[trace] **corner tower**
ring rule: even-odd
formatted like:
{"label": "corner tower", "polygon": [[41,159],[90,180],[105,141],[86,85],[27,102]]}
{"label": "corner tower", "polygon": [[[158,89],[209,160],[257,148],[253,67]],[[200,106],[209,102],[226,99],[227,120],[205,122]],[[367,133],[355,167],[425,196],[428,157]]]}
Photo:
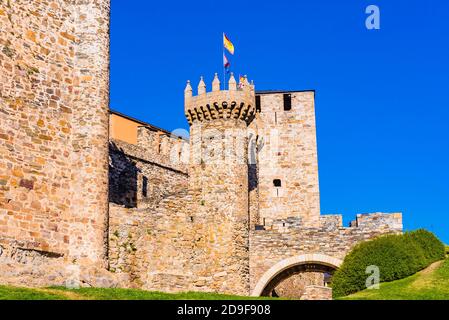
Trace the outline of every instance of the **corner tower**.
{"label": "corner tower", "polygon": [[[0,218],[0,245],[4,250],[0,260],[18,262],[20,267],[24,266],[18,257],[32,256],[49,263],[61,260],[82,265],[106,266],[108,198],[108,115],[109,93],[109,22],[110,0],[60,1],[34,1],[18,0],[13,2],[0,0],[0,103]],[[41,280],[46,286],[53,280]]]}
{"label": "corner tower", "polygon": [[198,96],[192,96],[192,89],[189,82],[185,90],[185,114],[190,126],[190,151],[189,188],[192,195],[194,205],[199,207],[195,214],[198,235],[195,244],[196,256],[199,260],[194,271],[198,277],[214,279],[207,286],[214,290],[238,294],[249,294],[249,280],[248,223],[249,219],[248,206],[248,193],[247,128],[255,114],[255,102],[254,87],[245,80],[238,88],[233,75],[230,76],[228,90],[220,90],[220,82],[216,74],[212,84],[212,92],[207,93],[205,84],[202,78],[198,84]]}

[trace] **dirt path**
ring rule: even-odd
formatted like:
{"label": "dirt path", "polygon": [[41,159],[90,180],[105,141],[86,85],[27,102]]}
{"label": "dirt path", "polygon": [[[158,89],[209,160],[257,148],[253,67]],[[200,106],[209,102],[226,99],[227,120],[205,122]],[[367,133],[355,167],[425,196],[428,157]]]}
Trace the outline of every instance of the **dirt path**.
{"label": "dirt path", "polygon": [[438,269],[441,265],[443,262],[443,260],[432,263],[430,266],[429,266],[421,271],[419,273],[420,276],[411,284],[411,287],[418,289],[427,287],[431,285],[433,281],[434,280],[432,276],[434,271]]}
{"label": "dirt path", "polygon": [[431,273],[435,270],[438,269],[443,262],[445,260],[443,260],[432,263],[430,266],[429,266],[421,271],[419,271],[423,274],[427,274]]}

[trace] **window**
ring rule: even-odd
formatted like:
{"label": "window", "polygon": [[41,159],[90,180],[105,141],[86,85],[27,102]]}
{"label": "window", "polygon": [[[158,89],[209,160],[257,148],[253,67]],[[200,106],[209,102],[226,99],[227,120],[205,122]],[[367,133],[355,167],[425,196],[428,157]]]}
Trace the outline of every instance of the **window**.
{"label": "window", "polygon": [[148,178],[144,176],[143,175],[142,186],[142,195],[143,197],[147,197],[148,191]]}
{"label": "window", "polygon": [[279,179],[275,179],[274,178],[273,183],[275,187],[281,187],[281,180]]}
{"label": "window", "polygon": [[283,97],[284,107],[284,111],[288,111],[291,110],[291,94],[284,94]]}
{"label": "window", "polygon": [[256,101],[256,112],[259,112],[260,114],[261,110],[261,99],[260,95],[259,95],[255,97]]}

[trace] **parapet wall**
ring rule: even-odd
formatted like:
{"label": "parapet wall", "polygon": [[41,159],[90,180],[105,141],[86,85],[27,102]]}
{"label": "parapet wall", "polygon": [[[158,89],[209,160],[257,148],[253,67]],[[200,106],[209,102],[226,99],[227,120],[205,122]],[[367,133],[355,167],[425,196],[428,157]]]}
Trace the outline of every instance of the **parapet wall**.
{"label": "parapet wall", "polygon": [[246,78],[240,83],[238,89],[236,81],[232,73],[228,82],[228,90],[220,90],[220,82],[216,73],[212,85],[212,92],[206,92],[206,86],[202,77],[198,86],[198,95],[192,96],[192,89],[188,81],[184,94],[185,96],[185,116],[190,125],[197,121],[223,119],[239,119],[249,123],[254,119],[255,113],[255,96],[254,85],[248,83]]}
{"label": "parapet wall", "polygon": [[367,213],[365,214],[357,214],[355,221],[352,221],[350,225],[353,227],[357,227],[365,229],[376,229],[380,226],[384,226],[388,227],[392,229],[402,230],[403,226],[402,221],[402,213],[383,214],[385,213]]}
{"label": "parapet wall", "polygon": [[170,168],[184,172],[186,173],[189,162],[189,141],[180,137],[164,133],[159,131],[155,131],[150,128],[144,126],[138,127],[137,140],[137,144],[140,149],[144,150],[145,157],[153,162],[161,165]]}

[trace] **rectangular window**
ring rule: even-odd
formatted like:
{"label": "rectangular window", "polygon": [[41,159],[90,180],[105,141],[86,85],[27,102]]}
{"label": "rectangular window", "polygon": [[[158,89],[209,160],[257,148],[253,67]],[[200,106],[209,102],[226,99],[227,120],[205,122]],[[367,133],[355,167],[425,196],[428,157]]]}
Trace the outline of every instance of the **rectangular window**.
{"label": "rectangular window", "polygon": [[259,95],[255,97],[256,101],[256,112],[259,112],[260,114],[261,110],[261,99],[260,95]]}
{"label": "rectangular window", "polygon": [[288,111],[291,110],[291,94],[285,94],[283,95],[284,111]]}
{"label": "rectangular window", "polygon": [[148,195],[148,178],[145,176],[143,176],[142,185],[142,195],[143,197],[147,197]]}

